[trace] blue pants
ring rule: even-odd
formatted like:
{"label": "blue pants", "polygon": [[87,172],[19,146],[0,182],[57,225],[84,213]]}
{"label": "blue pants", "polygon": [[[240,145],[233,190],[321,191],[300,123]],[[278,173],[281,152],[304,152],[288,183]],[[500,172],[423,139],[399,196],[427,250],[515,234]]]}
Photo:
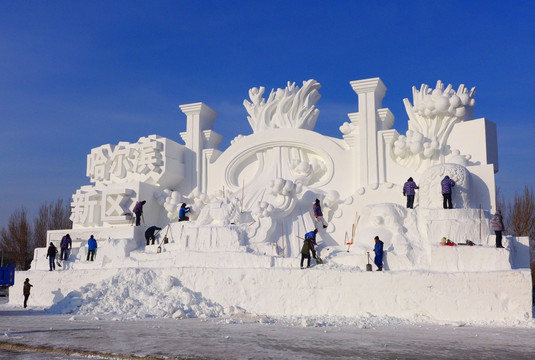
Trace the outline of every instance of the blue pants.
{"label": "blue pants", "polygon": [[374,262],[375,264],[378,268],[382,268],[383,266],[383,254],[379,255],[376,255],[374,259]]}
{"label": "blue pants", "polygon": [[49,257],[49,262],[50,270],[55,270],[55,257]]}

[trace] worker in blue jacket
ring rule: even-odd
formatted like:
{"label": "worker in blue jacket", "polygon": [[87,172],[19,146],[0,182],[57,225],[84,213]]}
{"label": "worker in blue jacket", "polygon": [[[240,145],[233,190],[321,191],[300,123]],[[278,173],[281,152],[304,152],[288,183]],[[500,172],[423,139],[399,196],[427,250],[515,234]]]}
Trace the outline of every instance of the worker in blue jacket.
{"label": "worker in blue jacket", "polygon": [[97,244],[96,240],[92,234],[88,240],[88,252],[86,261],[94,261],[95,252],[97,248]]}
{"label": "worker in blue jacket", "polygon": [[307,268],[310,267],[310,253],[311,251],[313,256],[316,260],[316,252],[314,246],[315,244],[316,246],[316,235],[318,231],[319,230],[315,229],[314,230],[305,234],[305,238],[301,251],[301,269],[303,269],[304,260],[307,259]]}
{"label": "worker in blue jacket", "polygon": [[189,221],[189,217],[185,215],[189,212],[190,212],[191,208],[186,206],[186,203],[182,203],[181,207],[179,210],[179,217],[178,221]]}
{"label": "worker in blue jacket", "polygon": [[374,248],[375,256],[374,262],[378,268],[377,271],[382,271],[383,265],[383,249],[384,243],[380,240],[378,236],[375,236],[374,241],[375,239],[375,244]]}

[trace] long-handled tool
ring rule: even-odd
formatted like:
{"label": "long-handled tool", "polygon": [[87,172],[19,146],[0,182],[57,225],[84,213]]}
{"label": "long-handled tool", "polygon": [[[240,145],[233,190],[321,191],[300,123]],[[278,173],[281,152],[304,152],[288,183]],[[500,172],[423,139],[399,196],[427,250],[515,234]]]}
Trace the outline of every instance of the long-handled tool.
{"label": "long-handled tool", "polygon": [[170,225],[169,223],[167,227],[166,233],[162,241],[158,247],[157,249],[157,253],[161,253],[162,249],[162,245],[167,244],[168,242],[168,238],[167,236],[169,231]]}
{"label": "long-handled tool", "polygon": [[346,231],[345,236],[345,245],[349,245],[348,246],[347,252],[349,252],[349,250],[350,246],[354,243],[351,241],[350,243],[348,240],[348,234]]}
{"label": "long-handled tool", "polygon": [[[348,247],[347,252],[349,252],[350,246],[354,243],[354,239],[356,234],[356,230],[360,219],[360,215],[359,215],[352,227],[352,234],[350,242],[348,243]],[[356,214],[357,216],[357,213]]]}
{"label": "long-handled tool", "polygon": [[367,254],[368,262],[366,266],[366,271],[372,271],[372,265],[370,263],[370,255],[368,251]]}
{"label": "long-handled tool", "polygon": [[[330,250],[329,247],[322,246],[322,245],[317,244],[314,246],[322,247],[320,248],[325,248],[326,250]],[[302,240],[308,240],[306,239],[305,239],[299,236],[296,237]]]}
{"label": "long-handled tool", "polygon": [[184,225],[182,225],[181,234],[180,233],[179,243],[181,241],[184,229]]}

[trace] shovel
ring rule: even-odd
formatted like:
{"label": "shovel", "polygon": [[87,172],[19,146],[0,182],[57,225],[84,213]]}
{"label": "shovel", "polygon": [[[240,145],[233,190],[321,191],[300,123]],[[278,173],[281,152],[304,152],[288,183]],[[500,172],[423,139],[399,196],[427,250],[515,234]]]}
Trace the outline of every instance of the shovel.
{"label": "shovel", "polygon": [[169,223],[167,227],[166,233],[162,241],[162,244],[159,245],[157,249],[157,253],[161,253],[163,244],[167,244],[169,242],[167,237],[170,225]]}
{"label": "shovel", "polygon": [[370,256],[368,251],[367,254],[368,262],[366,266],[366,271],[372,271],[372,265],[370,263]]}

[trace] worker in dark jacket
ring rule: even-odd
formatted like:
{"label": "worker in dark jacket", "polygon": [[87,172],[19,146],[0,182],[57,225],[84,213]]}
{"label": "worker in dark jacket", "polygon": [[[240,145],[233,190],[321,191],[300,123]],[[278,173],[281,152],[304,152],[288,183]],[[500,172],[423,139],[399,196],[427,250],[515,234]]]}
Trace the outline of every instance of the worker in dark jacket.
{"label": "worker in dark jacket", "polygon": [[419,189],[419,188],[414,181],[412,177],[410,177],[404,185],[403,190],[403,195],[407,197],[407,204],[406,208],[413,209],[415,194],[415,189]]}
{"label": "worker in dark jacket", "polygon": [[49,260],[49,267],[50,267],[49,271],[51,271],[55,270],[55,259],[58,251],[57,249],[52,242],[51,242],[48,248],[46,258],[50,259]]}
{"label": "worker in dark jacket", "polygon": [[72,249],[72,239],[71,239],[69,234],[66,234],[62,239],[60,243],[60,250],[61,248],[60,256],[60,260],[65,260],[68,258],[69,250]]}
{"label": "worker in dark jacket", "polygon": [[97,248],[97,244],[96,240],[92,234],[88,240],[88,250],[87,257],[86,261],[94,261],[95,253]]}
{"label": "worker in dark jacket", "polygon": [[503,217],[501,213],[501,210],[497,210],[491,221],[491,225],[494,232],[495,230],[496,240],[496,248],[503,248],[502,243],[502,233],[505,229],[503,221]]}
{"label": "worker in dark jacket", "polygon": [[383,249],[384,243],[380,240],[378,236],[375,236],[374,241],[375,239],[375,244],[374,248],[375,256],[374,262],[377,267],[378,267],[377,271],[382,271],[383,265]]}
{"label": "worker in dark jacket", "polygon": [[149,242],[152,241],[152,245],[154,245],[157,232],[161,230],[162,229],[156,226],[151,226],[145,231],[146,245],[149,245]]}
{"label": "worker in dark jacket", "polygon": [[324,229],[328,227],[328,224],[326,220],[324,219],[321,207],[320,200],[318,199],[316,199],[314,204],[313,206],[313,210],[316,221],[317,222],[315,223],[320,222]]}
{"label": "worker in dark jacket", "polygon": [[318,231],[319,230],[315,229],[314,230],[306,234],[305,233],[305,238],[301,251],[301,269],[305,268],[303,267],[304,259],[307,259],[307,268],[310,267],[310,253],[311,251],[313,256],[316,260],[316,252],[314,246],[316,243],[316,235]]}
{"label": "worker in dark jacket", "polygon": [[27,306],[27,301],[30,295],[30,289],[34,286],[30,284],[29,279],[30,278],[26,278],[24,283],[23,286],[24,304],[24,308],[28,307]]}
{"label": "worker in dark jacket", "polygon": [[452,187],[456,186],[455,185],[455,182],[447,176],[446,175],[442,181],[441,180],[441,184],[443,199],[443,208],[446,209],[453,209],[452,200]]}
{"label": "worker in dark jacket", "polygon": [[140,226],[141,219],[143,212],[143,205],[145,205],[146,201],[144,200],[142,201],[138,201],[134,207],[133,210],[134,215],[135,213],[136,219],[136,226]]}

